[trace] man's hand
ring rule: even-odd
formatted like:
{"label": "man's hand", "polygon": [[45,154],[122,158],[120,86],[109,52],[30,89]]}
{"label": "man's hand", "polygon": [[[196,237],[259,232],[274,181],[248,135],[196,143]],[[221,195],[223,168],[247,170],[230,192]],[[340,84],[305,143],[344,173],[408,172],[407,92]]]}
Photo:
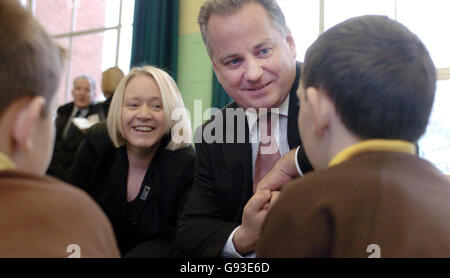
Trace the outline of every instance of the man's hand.
{"label": "man's hand", "polygon": [[295,163],[296,157],[296,149],[294,149],[284,155],[276,164],[272,170],[268,173],[266,175],[257,186],[256,191],[252,198],[250,199],[244,208],[241,225],[236,231],[233,238],[233,244],[237,252],[244,256],[254,251],[258,240],[260,236],[261,229],[269,210],[278,198],[282,185],[299,176]]}
{"label": "man's hand", "polygon": [[296,149],[293,149],[281,157],[279,161],[275,165],[265,176],[258,184],[256,190],[257,191],[268,189],[272,191],[278,191],[281,189],[282,185],[295,178],[299,176],[296,166],[295,162],[296,158]]}
{"label": "man's hand", "polygon": [[277,200],[280,194],[280,191],[272,191],[271,193],[271,197],[269,201],[263,206],[263,210],[265,210],[269,211],[275,203]]}
{"label": "man's hand", "polygon": [[238,253],[244,256],[250,253],[255,251],[257,241],[259,240],[262,226],[268,214],[268,210],[264,209],[265,204],[269,202],[271,198],[272,194],[270,190],[258,190],[253,196],[247,203],[244,209],[242,218],[242,222],[241,226],[237,229],[232,241],[235,248]]}

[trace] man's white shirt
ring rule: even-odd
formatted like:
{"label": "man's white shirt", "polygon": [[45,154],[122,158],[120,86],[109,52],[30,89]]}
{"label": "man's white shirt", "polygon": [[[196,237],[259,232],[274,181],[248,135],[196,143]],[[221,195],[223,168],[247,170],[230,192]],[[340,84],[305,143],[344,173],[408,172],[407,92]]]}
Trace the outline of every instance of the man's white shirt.
{"label": "man's white shirt", "polygon": [[[272,112],[272,133],[274,136],[280,152],[281,157],[289,151],[289,147],[287,135],[288,114],[289,106],[289,100],[290,96],[288,95],[278,109],[267,109],[267,112]],[[249,109],[245,111],[249,130],[249,138],[252,149],[252,178],[254,175],[254,168],[258,152],[261,135],[261,129],[257,127],[258,118],[264,114],[259,115],[254,109]],[[222,256],[228,258],[244,258],[236,251],[232,240],[236,231],[241,226],[239,226],[230,234],[222,251]],[[256,253],[252,253],[244,257],[247,258],[254,258]],[[279,114],[275,117],[273,115],[275,114]],[[279,119],[274,121],[274,118]]]}

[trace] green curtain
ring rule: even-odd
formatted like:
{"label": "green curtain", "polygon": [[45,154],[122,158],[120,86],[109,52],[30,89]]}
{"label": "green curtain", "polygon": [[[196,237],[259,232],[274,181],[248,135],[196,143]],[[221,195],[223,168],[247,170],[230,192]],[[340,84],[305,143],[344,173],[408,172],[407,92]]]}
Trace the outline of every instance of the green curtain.
{"label": "green curtain", "polygon": [[220,109],[222,108],[232,101],[233,101],[228,95],[221,85],[218,81],[216,76],[214,72],[213,73],[213,86],[212,105],[210,106],[215,107]]}
{"label": "green curtain", "polygon": [[131,67],[138,66],[145,64],[156,66],[167,71],[175,81],[177,76],[178,46],[179,4],[179,0],[135,0],[134,22],[131,61]]}

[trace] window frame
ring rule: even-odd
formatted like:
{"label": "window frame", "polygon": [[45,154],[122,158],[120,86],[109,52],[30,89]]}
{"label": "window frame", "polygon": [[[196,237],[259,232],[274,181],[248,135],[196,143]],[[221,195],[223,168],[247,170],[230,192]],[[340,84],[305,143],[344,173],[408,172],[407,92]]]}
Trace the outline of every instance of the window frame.
{"label": "window frame", "polygon": [[[325,30],[325,9],[326,1],[330,1],[328,0],[319,0],[319,28],[319,32],[318,36],[324,32]],[[436,68],[437,74],[437,80],[445,80],[450,79],[450,67],[446,67],[444,68]],[[394,2],[395,10],[394,12],[395,16],[394,20],[398,21],[397,12],[397,0],[393,0]],[[334,1],[336,0],[331,0]]]}
{"label": "window frame", "polygon": [[[317,37],[321,35],[325,30],[325,20],[326,16],[325,11],[325,6],[327,2],[328,1],[334,1],[336,0],[319,0],[319,8],[317,12],[319,13],[319,31],[317,35]],[[447,67],[436,67],[437,81],[441,81],[450,80],[450,65]],[[393,0],[394,8],[394,20],[398,21],[398,0]],[[424,137],[427,133],[426,131],[419,141],[420,142]],[[446,90],[445,94],[450,94],[450,92]],[[276,0],[280,2],[284,0]],[[434,164],[434,162],[430,160],[433,164]],[[421,155],[421,157],[425,157],[423,156]],[[299,0],[294,0],[297,1]],[[436,99],[435,102],[436,104]]]}
{"label": "window frame", "polygon": [[[117,31],[116,47],[116,51],[115,60],[114,66],[118,67],[119,63],[120,53],[121,31],[122,27],[122,20],[124,0],[120,0],[119,17],[118,24],[110,27],[94,28],[79,31],[75,31],[76,24],[77,8],[79,0],[66,0],[68,3],[72,1],[71,8],[71,19],[70,32],[54,35],[50,35],[55,39],[62,39],[66,38],[69,39],[69,45],[67,49],[68,54],[67,65],[66,63],[67,70],[66,74],[64,78],[64,101],[68,101],[71,95],[70,90],[71,82],[70,78],[71,74],[73,53],[73,39],[80,36],[95,34],[100,33],[105,33],[106,31],[115,30]],[[41,0],[21,0],[21,3],[25,5],[25,8],[29,10],[35,18],[35,6],[36,2]]]}

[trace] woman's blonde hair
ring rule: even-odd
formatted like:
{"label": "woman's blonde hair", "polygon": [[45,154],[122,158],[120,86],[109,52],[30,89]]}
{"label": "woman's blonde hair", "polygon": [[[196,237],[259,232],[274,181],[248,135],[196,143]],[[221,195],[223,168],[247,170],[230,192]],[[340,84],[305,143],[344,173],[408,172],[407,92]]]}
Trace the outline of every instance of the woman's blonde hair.
{"label": "woman's blonde hair", "polygon": [[124,135],[121,117],[123,108],[124,94],[127,84],[136,76],[144,75],[153,78],[160,90],[164,112],[166,127],[166,135],[169,135],[171,139],[166,148],[170,150],[175,150],[186,147],[192,143],[192,134],[189,117],[180,92],[176,84],[169,74],[162,70],[152,66],[144,66],[138,67],[132,69],[129,74],[122,79],[113,95],[107,119],[107,126],[109,135],[114,145],[118,148],[126,143]]}

